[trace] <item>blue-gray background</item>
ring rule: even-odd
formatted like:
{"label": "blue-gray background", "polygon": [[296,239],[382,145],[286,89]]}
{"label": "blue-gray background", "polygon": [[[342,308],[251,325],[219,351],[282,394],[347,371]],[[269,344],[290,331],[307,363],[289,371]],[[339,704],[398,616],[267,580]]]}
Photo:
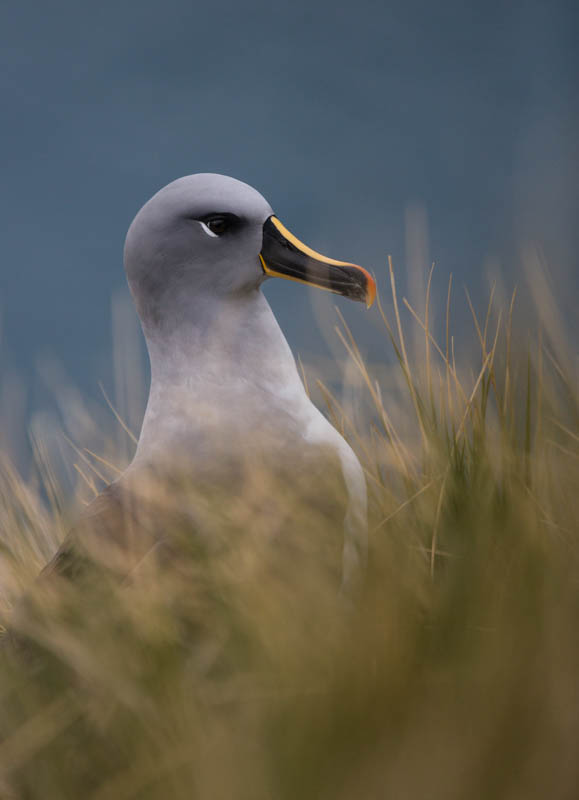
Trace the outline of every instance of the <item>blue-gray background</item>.
{"label": "blue-gray background", "polygon": [[[542,249],[556,276],[567,274],[567,287],[576,287],[577,253],[578,34],[576,0],[440,0],[283,1],[101,0],[97,3],[75,0],[2,0],[0,7],[1,152],[2,156],[0,286],[3,367],[32,380],[38,356],[53,355],[80,386],[95,393],[111,348],[111,295],[123,285],[122,248],[125,232],[136,210],[158,187],[183,174],[206,170],[230,174],[257,186],[299,238],[335,257],[358,261],[376,270],[383,284],[385,255],[390,252],[403,275],[412,249],[412,220],[420,222],[423,269],[434,259],[443,277],[450,272],[476,290],[486,263],[493,262],[516,277],[521,246],[532,240]],[[311,350],[317,338],[309,293],[288,282],[271,281],[266,292],[294,349]],[[565,292],[572,306],[575,288]]]}

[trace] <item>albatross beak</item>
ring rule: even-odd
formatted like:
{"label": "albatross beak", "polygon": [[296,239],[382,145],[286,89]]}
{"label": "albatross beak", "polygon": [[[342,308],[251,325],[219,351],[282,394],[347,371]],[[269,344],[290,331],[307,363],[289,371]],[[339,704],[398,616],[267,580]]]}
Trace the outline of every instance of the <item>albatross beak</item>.
{"label": "albatross beak", "polygon": [[266,276],[275,276],[289,279],[319,287],[355,300],[365,302],[368,308],[374,303],[376,291],[375,281],[367,270],[357,265],[328,258],[310,248],[295,237],[273,214],[264,222],[262,250],[259,257]]}

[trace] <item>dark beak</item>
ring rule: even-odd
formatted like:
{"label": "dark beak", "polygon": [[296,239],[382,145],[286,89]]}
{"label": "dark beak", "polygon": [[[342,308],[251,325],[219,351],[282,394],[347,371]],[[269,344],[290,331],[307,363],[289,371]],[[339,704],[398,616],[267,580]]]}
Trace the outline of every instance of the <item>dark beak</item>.
{"label": "dark beak", "polygon": [[374,303],[376,291],[375,281],[368,271],[357,265],[328,258],[310,248],[295,237],[273,214],[264,222],[262,249],[260,255],[261,264],[266,275],[289,279],[315,286],[355,300],[365,302],[368,308]]}

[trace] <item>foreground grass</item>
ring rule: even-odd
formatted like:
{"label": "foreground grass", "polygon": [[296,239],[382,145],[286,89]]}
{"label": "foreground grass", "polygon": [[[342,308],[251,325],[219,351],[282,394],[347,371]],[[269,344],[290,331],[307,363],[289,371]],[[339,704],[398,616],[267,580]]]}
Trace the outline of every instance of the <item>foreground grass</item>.
{"label": "foreground grass", "polygon": [[[2,593],[5,620],[27,644],[21,651],[6,650],[0,661],[0,797],[31,798],[345,798],[575,798],[579,779],[576,751],[579,738],[579,545],[578,506],[579,400],[565,348],[536,317],[524,338],[513,327],[513,304],[497,310],[493,301],[473,326],[479,354],[460,370],[448,324],[438,342],[431,331],[428,300],[424,310],[407,307],[424,343],[421,354],[411,353],[392,274],[393,311],[380,313],[397,360],[396,372],[368,368],[345,324],[339,329],[357,385],[356,400],[347,407],[324,385],[307,384],[324,396],[331,417],[357,451],[367,473],[371,504],[369,555],[366,576],[350,597],[340,595],[333,569],[337,532],[285,487],[266,486],[282,500],[293,542],[283,549],[269,537],[273,521],[264,518],[254,492],[262,476],[242,498],[192,498],[212,536],[202,543],[182,530],[172,531],[180,557],[163,564],[145,561],[130,581],[118,582],[100,563],[81,584],[43,587],[31,582],[68,525],[49,481],[42,494],[54,500],[50,506],[4,462],[1,477]],[[26,589],[26,612],[10,616],[9,609]],[[106,464],[91,457],[95,472],[106,477]]]}

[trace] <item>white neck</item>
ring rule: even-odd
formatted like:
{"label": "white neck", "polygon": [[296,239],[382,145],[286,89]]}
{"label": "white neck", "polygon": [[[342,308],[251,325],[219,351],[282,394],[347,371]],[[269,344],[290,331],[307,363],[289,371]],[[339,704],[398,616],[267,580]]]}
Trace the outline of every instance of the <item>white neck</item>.
{"label": "white neck", "polygon": [[176,309],[168,325],[145,330],[151,365],[151,389],[134,463],[150,462],[177,448],[202,450],[214,446],[216,434],[231,443],[231,437],[252,435],[252,429],[275,426],[281,417],[287,430],[288,418],[298,420],[313,410],[299,377],[291,350],[265,298],[259,289],[249,293],[226,298],[199,295]]}

